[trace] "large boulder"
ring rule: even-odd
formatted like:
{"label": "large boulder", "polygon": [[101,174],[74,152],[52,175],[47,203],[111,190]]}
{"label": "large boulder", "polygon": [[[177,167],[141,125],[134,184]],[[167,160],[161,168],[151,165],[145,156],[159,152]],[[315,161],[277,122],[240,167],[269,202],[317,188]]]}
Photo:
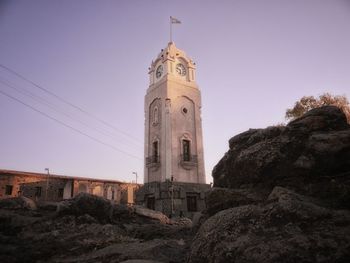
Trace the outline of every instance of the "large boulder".
{"label": "large boulder", "polygon": [[148,262],[152,263],[161,262],[170,262],[179,263],[185,261],[186,249],[186,245],[183,240],[165,239],[154,239],[142,242],[137,240],[133,242],[117,243],[116,242],[104,247],[95,249],[83,254],[70,256],[70,257],[63,260],[58,255],[50,262],[68,262],[83,263],[106,262],[121,262],[125,261],[130,262]]}
{"label": "large boulder", "polygon": [[117,204],[113,204],[107,199],[97,196],[85,193],[80,193],[72,199],[70,199],[60,202],[57,207],[56,214],[57,216],[68,215],[73,215],[77,216],[88,215],[93,217],[102,223],[106,223],[111,222],[117,224],[122,224],[134,222],[135,223],[145,223],[154,222],[163,224],[167,224],[171,223],[170,219],[161,212],[145,208],[145,207],[136,205],[134,206],[129,206]]}
{"label": "large boulder", "polygon": [[[23,227],[30,226],[41,219],[37,214],[28,213],[28,214],[19,213],[19,211],[14,210],[0,209],[0,247],[4,244],[1,239],[1,235],[3,234],[7,236],[15,236],[22,231]],[[0,256],[2,251],[0,249]]]}
{"label": "large boulder", "polygon": [[158,221],[163,224],[168,224],[170,223],[170,219],[165,215],[162,212],[149,209],[145,207],[139,205],[135,205],[134,207],[133,205],[133,210],[137,215]]}
{"label": "large boulder", "polygon": [[14,197],[0,200],[0,209],[22,209],[37,210],[37,206],[35,202],[33,200],[23,196],[19,196],[21,197]]}
{"label": "large boulder", "polygon": [[205,214],[207,219],[201,226],[192,244],[188,262],[346,262],[350,256],[350,173],[350,127],[344,114],[335,106],[327,106],[312,110],[284,127],[269,127],[265,129],[251,129],[230,139],[229,150],[213,169],[214,187],[206,196],[207,209]]}
{"label": "large boulder", "polygon": [[268,197],[269,202],[264,205],[245,205],[221,211],[211,217],[202,225],[193,241],[189,258],[189,262],[260,262],[264,263],[281,262],[346,262],[350,257],[350,212],[343,210],[334,210],[320,206],[311,198],[303,196],[281,187],[276,187]]}
{"label": "large boulder", "polygon": [[250,204],[256,204],[263,201],[267,195],[261,192],[257,192],[251,189],[233,189],[213,187],[210,191],[206,192],[205,199],[206,205],[206,209],[204,212],[210,216],[213,215],[219,211],[230,208]]}
{"label": "large boulder", "polygon": [[238,189],[250,189],[254,188],[264,192],[269,192],[276,186],[287,187],[305,195],[309,195],[326,200],[330,206],[341,208],[350,208],[350,127],[343,112],[335,106],[326,106],[311,110],[303,116],[291,122],[285,127],[269,127],[265,129],[251,129],[232,138],[229,142],[229,150],[214,168],[213,173],[215,187],[222,187]]}
{"label": "large boulder", "polygon": [[72,215],[79,216],[87,214],[95,218],[100,222],[109,222],[112,220],[113,212],[113,207],[110,201],[104,198],[89,194],[85,193],[79,193],[78,195],[71,199],[63,201],[58,204],[56,212],[57,216],[68,215]]}

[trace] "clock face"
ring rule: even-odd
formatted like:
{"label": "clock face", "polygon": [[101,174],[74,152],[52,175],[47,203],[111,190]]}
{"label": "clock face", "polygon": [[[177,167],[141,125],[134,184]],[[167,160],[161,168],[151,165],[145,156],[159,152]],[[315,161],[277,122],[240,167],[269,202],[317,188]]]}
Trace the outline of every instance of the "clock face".
{"label": "clock face", "polygon": [[176,70],[179,75],[181,76],[185,76],[186,74],[186,69],[184,65],[180,63],[179,62],[176,66]]}
{"label": "clock face", "polygon": [[163,72],[163,66],[161,65],[159,65],[156,70],[156,78],[160,78],[162,76]]}

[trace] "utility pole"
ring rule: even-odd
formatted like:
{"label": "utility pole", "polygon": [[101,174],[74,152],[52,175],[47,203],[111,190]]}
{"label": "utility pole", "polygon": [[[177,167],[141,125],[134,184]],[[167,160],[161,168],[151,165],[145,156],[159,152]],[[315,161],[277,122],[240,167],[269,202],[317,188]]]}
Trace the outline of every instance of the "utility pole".
{"label": "utility pole", "polygon": [[171,214],[173,217],[174,211],[174,186],[173,181],[174,179],[172,175],[171,177]]}
{"label": "utility pole", "polygon": [[138,177],[137,172],[132,172],[132,174],[135,174],[136,178],[136,185],[137,183],[137,179]]}
{"label": "utility pole", "polygon": [[46,186],[45,197],[45,201],[47,201],[48,192],[49,182],[49,168],[45,168],[45,171],[47,171],[47,175]]}

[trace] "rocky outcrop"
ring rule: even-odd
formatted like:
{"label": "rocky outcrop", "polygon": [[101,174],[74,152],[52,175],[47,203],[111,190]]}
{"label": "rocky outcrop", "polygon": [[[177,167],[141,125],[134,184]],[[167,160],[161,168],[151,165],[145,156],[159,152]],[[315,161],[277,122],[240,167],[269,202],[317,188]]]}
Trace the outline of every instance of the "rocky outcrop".
{"label": "rocky outcrop", "polygon": [[207,209],[204,215],[207,219],[200,227],[193,241],[188,262],[261,262],[265,263],[280,262],[347,262],[350,256],[350,128],[343,113],[336,107],[328,106],[309,111],[302,117],[291,122],[285,127],[271,127],[264,129],[251,129],[232,138],[229,142],[229,150],[213,170],[214,188],[206,195]]}
{"label": "rocky outcrop", "polygon": [[350,257],[350,126],[345,122],[345,117],[337,108],[329,106],[313,110],[284,127],[273,127],[250,130],[234,137],[229,141],[230,149],[213,170],[214,188],[207,192],[205,198],[208,209],[195,214],[192,221],[186,218],[170,219],[161,213],[138,206],[132,207],[114,204],[103,198],[87,194],[81,194],[72,199],[59,203],[55,212],[56,204],[40,204],[35,211],[22,204],[18,205],[18,200],[0,201],[0,246],[1,262],[128,262],[132,263],[161,262],[260,262],[264,263],[281,262],[347,262]]}
{"label": "rocky outcrop", "polygon": [[326,106],[311,110],[302,117],[291,122],[285,127],[271,127],[264,129],[251,129],[232,138],[229,142],[229,150],[213,170],[214,186],[219,187],[251,189],[257,189],[261,192],[270,192],[274,186],[283,186],[303,194],[323,198],[331,207],[350,208],[350,127],[347,123],[345,115],[335,106]]}
{"label": "rocky outcrop", "polygon": [[97,196],[85,193],[81,193],[73,198],[58,203],[56,213],[57,216],[72,215],[78,216],[87,215],[91,216],[97,220],[102,223],[127,223],[132,221],[135,222],[156,221],[162,224],[171,224],[170,219],[161,212],[145,208],[145,207],[135,205],[129,207],[125,205],[113,204],[107,199]]}
{"label": "rocky outcrop", "polygon": [[34,211],[21,206],[14,209],[0,209],[0,248],[1,262],[96,262],[119,262],[128,260],[171,262],[184,262],[192,235],[189,225],[190,220],[171,220],[162,213],[137,206],[132,207],[116,204],[112,204],[109,200],[89,194],[80,194],[72,199],[58,203],[56,211],[52,211],[53,203],[48,207],[42,204]]}
{"label": "rocky outcrop", "polygon": [[269,196],[265,205],[244,205],[221,211],[208,219],[201,227],[192,244],[189,260],[190,263],[201,262],[261,262],[265,263],[278,262],[346,262],[350,257],[350,211],[342,210],[337,211],[317,205],[312,198],[306,197],[280,187],[276,187]]}

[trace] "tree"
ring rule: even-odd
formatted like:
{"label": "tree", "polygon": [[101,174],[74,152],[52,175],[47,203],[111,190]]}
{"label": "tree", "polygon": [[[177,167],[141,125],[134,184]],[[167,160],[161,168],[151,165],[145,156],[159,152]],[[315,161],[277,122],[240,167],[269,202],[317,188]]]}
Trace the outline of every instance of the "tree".
{"label": "tree", "polygon": [[286,110],[286,114],[285,116],[287,120],[293,120],[301,116],[308,111],[314,108],[323,106],[330,105],[336,106],[342,110],[346,116],[348,122],[350,125],[350,105],[348,99],[344,96],[340,96],[338,95],[334,96],[328,93],[324,93],[317,98],[310,96],[305,96],[295,103],[294,107]]}

